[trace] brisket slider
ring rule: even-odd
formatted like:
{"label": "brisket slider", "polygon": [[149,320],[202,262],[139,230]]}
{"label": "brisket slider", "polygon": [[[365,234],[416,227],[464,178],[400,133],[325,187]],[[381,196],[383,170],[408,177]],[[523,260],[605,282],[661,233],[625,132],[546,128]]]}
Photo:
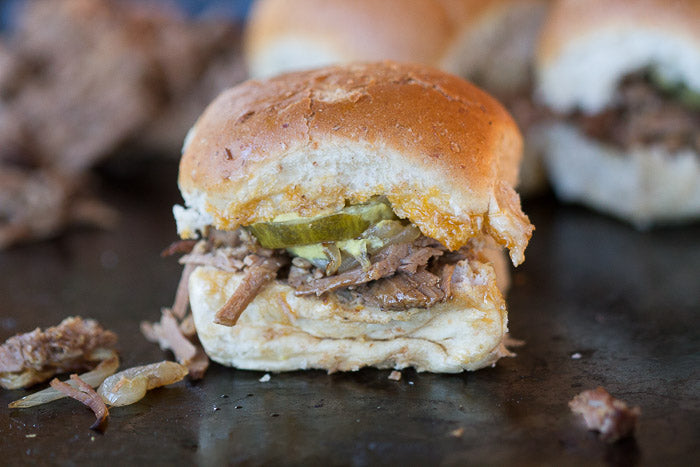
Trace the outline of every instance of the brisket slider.
{"label": "brisket slider", "polygon": [[497,285],[492,259],[494,250],[507,246],[513,264],[520,264],[533,229],[514,190],[522,144],[516,125],[501,105],[487,94],[457,77],[423,66],[388,62],[339,66],[284,75],[265,81],[249,81],[224,92],[209,106],[186,137],[178,181],[186,205],[173,208],[179,234],[183,239],[198,239],[196,246],[181,261],[194,269],[189,278],[189,297],[197,333],[207,354],[217,362],[245,369],[276,371],[317,368],[332,371],[356,370],[367,365],[382,368],[414,367],[419,371],[456,372],[489,366],[508,352],[502,344],[507,328],[506,305]]}
{"label": "brisket slider", "polygon": [[552,183],[558,195],[565,200],[579,202],[643,227],[654,224],[687,221],[700,218],[700,2],[692,0],[665,1],[659,0],[590,1],[564,0],[556,4],[544,28],[537,58],[538,92],[541,98],[560,118],[546,130],[546,160]]}

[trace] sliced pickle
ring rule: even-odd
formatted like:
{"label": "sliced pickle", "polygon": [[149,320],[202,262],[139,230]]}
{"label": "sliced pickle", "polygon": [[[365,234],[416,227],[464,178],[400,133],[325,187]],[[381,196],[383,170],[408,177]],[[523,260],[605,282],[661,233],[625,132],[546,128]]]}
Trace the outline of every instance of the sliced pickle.
{"label": "sliced pickle", "polygon": [[700,110],[700,93],[691,90],[686,87],[680,91],[677,96],[678,100],[685,106],[692,109],[696,110]]}
{"label": "sliced pickle", "polygon": [[357,237],[373,224],[385,219],[396,219],[395,215],[389,206],[381,201],[368,204],[358,205],[347,207],[336,213],[324,216],[309,218],[298,218],[289,220],[257,223],[248,227],[264,248],[286,248],[319,243],[340,241]]}
{"label": "sliced pickle", "polygon": [[686,84],[681,81],[673,79],[662,74],[660,70],[654,69],[649,74],[651,81],[657,88],[666,93],[686,107],[693,109],[700,109],[700,93],[690,89]]}
{"label": "sliced pickle", "polygon": [[308,219],[303,218],[281,222],[266,222],[254,224],[248,227],[263,247],[272,249],[334,241],[351,238],[360,235],[371,224],[359,216],[341,213]]}

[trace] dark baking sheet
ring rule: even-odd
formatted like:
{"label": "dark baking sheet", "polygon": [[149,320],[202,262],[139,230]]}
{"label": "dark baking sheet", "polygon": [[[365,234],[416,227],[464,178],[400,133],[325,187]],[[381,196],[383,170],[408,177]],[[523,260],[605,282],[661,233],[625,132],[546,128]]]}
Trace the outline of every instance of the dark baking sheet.
{"label": "dark baking sheet", "polygon": [[[88,430],[94,416],[72,399],[32,409],[8,410],[5,405],[28,391],[0,391],[0,464],[52,463],[61,464],[248,464],[339,464],[614,465],[697,465],[700,453],[700,350],[698,333],[700,310],[700,226],[637,233],[627,226],[576,207],[561,207],[545,196],[525,205],[537,229],[524,265],[516,271],[509,299],[511,334],[527,342],[515,358],[502,359],[496,367],[468,374],[436,375],[404,371],[400,382],[387,380],[388,371],[364,370],[354,373],[328,375],[319,371],[273,374],[269,383],[258,382],[263,373],[238,371],[213,365],[204,380],[153,391],[137,405],[114,409],[104,435]],[[54,325],[67,315],[91,316],[118,333],[124,367],[171,357],[143,339],[137,330],[140,320],[158,318],[160,306],[171,303],[179,275],[177,261],[159,259],[158,252],[176,237],[169,207],[179,199],[175,186],[176,165],[171,163],[145,163],[136,178],[112,169],[104,178],[105,197],[124,212],[120,226],[112,232],[77,230],[52,241],[0,253],[0,339],[41,326]],[[606,446],[567,409],[567,401],[579,391],[600,385],[643,410],[636,439]],[[461,438],[450,435],[461,427]]]}

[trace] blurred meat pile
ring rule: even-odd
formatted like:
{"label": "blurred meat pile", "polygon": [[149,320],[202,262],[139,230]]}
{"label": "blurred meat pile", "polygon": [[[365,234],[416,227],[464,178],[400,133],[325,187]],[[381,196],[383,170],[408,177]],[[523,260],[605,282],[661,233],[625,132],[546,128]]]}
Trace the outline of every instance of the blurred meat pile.
{"label": "blurred meat pile", "polygon": [[19,242],[50,237],[76,222],[108,227],[116,217],[108,207],[91,198],[86,180],[89,168],[109,156],[128,153],[167,154],[179,157],[179,149],[187,130],[205,106],[220,90],[244,79],[245,71],[239,57],[239,34],[237,26],[224,20],[188,20],[172,3],[98,0],[45,0],[27,2],[18,13],[12,31],[0,39],[0,249]]}

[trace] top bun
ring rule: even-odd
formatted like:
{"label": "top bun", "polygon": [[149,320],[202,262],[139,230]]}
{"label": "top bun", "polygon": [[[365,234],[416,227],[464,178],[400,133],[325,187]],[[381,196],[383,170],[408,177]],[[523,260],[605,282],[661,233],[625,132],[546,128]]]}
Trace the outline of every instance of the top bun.
{"label": "top bun", "polygon": [[245,46],[250,74],[255,77],[273,76],[282,72],[297,71],[325,65],[359,61],[374,61],[388,59],[432,64],[435,58],[446,46],[453,30],[450,19],[444,10],[435,6],[436,0],[352,0],[261,0],[254,4],[247,24]]}
{"label": "top bun", "polygon": [[700,92],[700,2],[696,0],[585,0],[561,0],[554,6],[542,32],[536,59],[538,79],[538,96],[556,111],[565,112],[579,108],[588,113],[597,113],[610,103],[621,80],[626,75],[652,66],[668,80],[684,82],[691,89]]}
{"label": "top bun", "polygon": [[301,0],[259,0],[254,4],[246,29],[245,51],[250,73],[255,77],[264,77],[326,65],[360,61],[393,60],[423,63],[473,79],[495,92],[511,92],[527,84],[536,35],[546,10],[547,0]]}
{"label": "top bun", "polygon": [[209,224],[226,231],[292,212],[308,217],[338,210],[348,203],[361,203],[375,196],[386,196],[399,217],[410,219],[425,235],[436,239],[451,249],[461,248],[470,238],[486,233],[510,249],[511,258],[516,265],[524,260],[524,252],[533,228],[522,212],[517,194],[513,191],[522,149],[521,135],[510,116],[496,100],[463,79],[424,66],[387,62],[331,67],[285,75],[265,81],[249,81],[223,92],[204,112],[186,138],[180,166],[179,183],[187,208],[174,208],[180,236],[191,237]]}

